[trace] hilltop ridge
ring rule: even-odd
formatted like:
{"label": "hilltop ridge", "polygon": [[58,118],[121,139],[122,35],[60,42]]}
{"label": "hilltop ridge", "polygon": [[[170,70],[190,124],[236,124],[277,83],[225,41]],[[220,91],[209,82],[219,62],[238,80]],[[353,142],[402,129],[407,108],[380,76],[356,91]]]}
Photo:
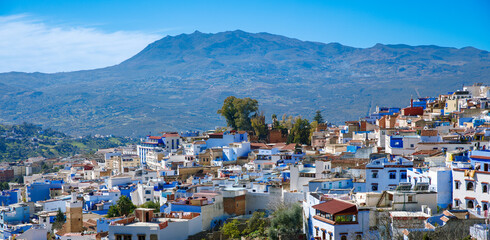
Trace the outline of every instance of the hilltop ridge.
{"label": "hilltop ridge", "polygon": [[464,84],[479,82],[489,83],[490,63],[489,52],[471,47],[456,48],[427,45],[423,46],[412,46],[401,44],[386,45],[378,44],[369,48],[355,48],[336,43],[309,42],[268,33],[251,33],[238,30],[212,34],[197,32],[165,37],[150,44],[136,55],[117,65],[100,69],[50,74],[13,72],[0,74],[0,91],[2,95],[0,121],[8,123],[32,122],[73,134],[99,133],[136,136],[163,130],[186,130],[191,126],[202,130],[225,124],[223,120],[215,112],[227,96],[250,97],[257,99],[268,117],[273,113],[280,115],[287,113],[312,117],[316,110],[322,110],[327,121],[338,122],[363,116],[377,105],[403,106],[411,95],[416,96],[416,90],[424,96],[459,88]]}

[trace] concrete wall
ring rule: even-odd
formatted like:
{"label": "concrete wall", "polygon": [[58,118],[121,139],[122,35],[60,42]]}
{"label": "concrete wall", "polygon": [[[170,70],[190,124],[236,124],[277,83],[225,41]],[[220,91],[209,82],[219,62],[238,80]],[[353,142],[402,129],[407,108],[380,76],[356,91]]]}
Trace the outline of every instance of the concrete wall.
{"label": "concrete wall", "polygon": [[217,217],[223,216],[224,214],[223,199],[219,199],[221,200],[216,200],[214,204],[207,205],[202,207],[201,210],[202,223],[201,224],[202,228],[200,231],[204,230],[208,230],[210,229],[212,220]]}
{"label": "concrete wall", "polygon": [[42,202],[44,212],[45,211],[58,211],[59,208],[63,213],[66,212],[66,202],[61,200],[56,200],[58,201],[50,201]]}
{"label": "concrete wall", "polygon": [[282,193],[280,191],[272,190],[274,188],[270,188],[270,191],[267,193],[259,193],[247,192],[246,197],[246,214],[251,214],[256,211],[259,210],[267,210],[271,209],[271,206],[273,206],[282,202]]}

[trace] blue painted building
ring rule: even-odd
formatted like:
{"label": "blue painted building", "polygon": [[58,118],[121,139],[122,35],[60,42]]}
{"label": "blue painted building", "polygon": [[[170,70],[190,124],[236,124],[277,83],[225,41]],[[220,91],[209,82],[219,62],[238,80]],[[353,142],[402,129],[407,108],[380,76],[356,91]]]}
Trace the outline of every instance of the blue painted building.
{"label": "blue painted building", "polygon": [[186,204],[179,204],[171,203],[170,205],[171,211],[175,211],[192,212],[201,213],[201,206],[197,206]]}
{"label": "blue painted building", "polygon": [[350,178],[329,178],[327,179],[317,179],[309,181],[308,185],[309,191],[310,192],[333,193],[339,193],[337,194],[347,193],[351,191],[354,186],[353,184],[353,180]]}
{"label": "blue painted building", "polygon": [[4,206],[14,204],[19,202],[21,196],[20,195],[20,190],[16,189],[12,190],[8,190],[2,191],[0,193],[0,205]]}
{"label": "blue painted building", "polygon": [[63,182],[64,184],[63,180],[46,180],[43,182],[36,182],[26,185],[27,200],[31,202],[43,201],[46,200],[50,199],[50,189],[53,188],[62,188]]}
{"label": "blue painted building", "polygon": [[0,228],[3,228],[7,226],[5,225],[13,225],[18,224],[25,223],[29,222],[30,218],[30,208],[27,204],[23,203],[19,203],[11,205],[7,207],[0,210]]}
{"label": "blue painted building", "polygon": [[5,227],[0,228],[0,239],[14,239],[14,237],[23,233],[32,228],[34,226],[31,224],[18,224],[16,225],[5,225]]}

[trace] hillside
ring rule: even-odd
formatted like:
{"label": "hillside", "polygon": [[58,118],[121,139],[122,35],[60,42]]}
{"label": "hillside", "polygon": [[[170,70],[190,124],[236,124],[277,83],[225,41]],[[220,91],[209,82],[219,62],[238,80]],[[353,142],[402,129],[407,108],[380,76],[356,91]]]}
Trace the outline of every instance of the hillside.
{"label": "hillside", "polygon": [[316,110],[322,110],[326,119],[331,122],[358,119],[378,105],[403,107],[408,104],[410,96],[417,96],[415,89],[422,95],[435,95],[459,88],[463,85],[478,82],[489,83],[490,59],[488,52],[470,47],[460,49],[434,46],[385,45],[378,44],[370,48],[354,48],[335,43],[328,44],[303,41],[266,33],[249,33],[238,30],[213,34],[197,33],[166,37],[149,45],[138,54],[116,66],[92,70],[52,74],[11,72],[0,74],[0,121],[10,123],[33,122],[72,134],[98,133],[135,136],[167,130],[209,129],[225,123],[216,113],[225,98],[230,95],[256,98],[266,115],[299,114],[311,118]]}
{"label": "hillside", "polygon": [[53,130],[49,128],[45,129],[36,125],[25,123],[18,125],[4,125],[0,124],[0,162],[6,161],[10,162],[26,160],[31,157],[37,157],[41,156],[47,158],[65,157],[72,156],[76,154],[82,154],[93,153],[102,148],[111,148],[139,142],[135,139],[118,137],[98,137],[86,136],[78,138],[72,138],[61,132]]}

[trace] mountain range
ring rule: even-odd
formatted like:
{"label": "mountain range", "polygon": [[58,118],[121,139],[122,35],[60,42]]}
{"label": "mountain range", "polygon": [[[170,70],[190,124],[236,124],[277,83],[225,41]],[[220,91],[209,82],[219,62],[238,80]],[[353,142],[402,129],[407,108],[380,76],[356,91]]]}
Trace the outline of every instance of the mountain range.
{"label": "mountain range", "polygon": [[93,134],[97,133],[136,136],[163,131],[204,130],[226,123],[216,112],[228,96],[256,98],[268,118],[274,113],[280,116],[284,113],[312,118],[316,110],[321,110],[325,119],[335,123],[359,118],[374,110],[376,105],[401,107],[408,106],[410,97],[436,96],[478,82],[489,83],[490,69],[489,52],[471,47],[455,48],[430,45],[420,46],[378,44],[368,48],[355,48],[336,43],[324,43],[305,41],[267,33],[250,33],[237,30],[212,34],[197,32],[166,37],[152,43],[136,55],[117,65],[99,69],[49,74],[12,72],[0,74],[0,122],[7,123],[31,122],[76,135]]}

